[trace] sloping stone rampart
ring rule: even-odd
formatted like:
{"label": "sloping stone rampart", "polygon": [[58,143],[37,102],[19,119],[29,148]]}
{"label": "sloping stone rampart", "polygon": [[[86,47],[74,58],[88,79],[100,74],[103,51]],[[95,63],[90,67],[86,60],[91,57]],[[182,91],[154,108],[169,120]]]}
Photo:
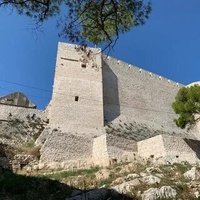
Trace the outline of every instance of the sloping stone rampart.
{"label": "sloping stone rampart", "polygon": [[70,133],[63,133],[59,131],[53,131],[49,133],[48,137],[44,143],[44,144],[41,149],[41,155],[40,162],[49,165],[51,165],[51,163],[57,163],[58,165],[63,162],[74,163],[75,166],[84,166],[91,165],[92,161],[92,142],[91,138],[83,137]]}
{"label": "sloping stone rampart", "polygon": [[94,137],[93,146],[93,152],[92,152],[94,164],[102,166],[106,166],[124,161],[129,161],[133,159],[134,159],[134,152],[137,152],[137,144],[135,141],[126,139],[122,137],[115,136],[108,134],[104,134],[100,136],[95,138]]}
{"label": "sloping stone rampart", "polygon": [[134,152],[137,152],[137,143],[133,140],[126,139],[122,137],[110,135],[111,134],[107,134],[107,145],[109,158],[114,159],[116,159],[117,162],[126,161],[130,160],[134,158]]}
{"label": "sloping stone rampart", "polygon": [[150,158],[155,161],[158,162],[166,164],[175,163],[179,163],[185,161],[186,161],[193,164],[197,162],[199,158],[197,156],[199,152],[197,152],[188,145],[184,138],[174,136],[164,135],[159,135],[154,137],[138,142],[138,154],[142,157],[146,159]]}
{"label": "sloping stone rampart", "polygon": [[161,158],[166,156],[166,154],[163,142],[162,135],[159,135],[154,137],[138,142],[138,153],[141,157],[146,158],[151,158],[149,157],[156,158]]}

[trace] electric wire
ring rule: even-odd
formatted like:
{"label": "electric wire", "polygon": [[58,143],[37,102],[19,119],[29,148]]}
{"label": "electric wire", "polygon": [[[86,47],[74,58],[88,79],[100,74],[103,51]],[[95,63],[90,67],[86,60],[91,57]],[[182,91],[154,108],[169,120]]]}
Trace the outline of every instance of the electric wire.
{"label": "electric wire", "polygon": [[[15,85],[21,86],[33,89],[42,91],[54,94],[59,94],[64,96],[73,97],[75,96],[64,93],[57,92],[48,90],[26,85],[14,82],[4,80],[0,79],[1,82],[9,83]],[[133,106],[129,106],[125,104],[121,104],[120,102],[120,105],[115,104],[114,106],[124,107],[129,108],[133,108],[135,109],[148,111],[164,113],[172,114],[173,116],[173,113],[168,111],[152,109],[145,108]],[[103,101],[97,100],[93,100],[88,98],[82,97],[80,98],[83,99],[96,102],[103,103]],[[51,98],[45,97],[40,97],[29,94],[26,95],[37,98],[49,99]],[[7,89],[0,87],[0,89],[1,89],[13,92],[12,90]],[[108,106],[112,106],[114,104],[105,104]],[[95,111],[94,109],[93,111]]]}

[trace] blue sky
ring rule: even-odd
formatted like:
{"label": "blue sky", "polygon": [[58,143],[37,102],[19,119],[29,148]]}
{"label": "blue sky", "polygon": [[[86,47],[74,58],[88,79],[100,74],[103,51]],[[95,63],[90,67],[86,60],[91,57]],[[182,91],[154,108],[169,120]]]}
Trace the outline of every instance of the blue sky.
{"label": "blue sky", "polygon": [[[186,85],[192,82],[200,80],[200,0],[152,0],[152,6],[153,10],[147,23],[143,26],[134,28],[128,33],[121,35],[113,51],[110,52],[110,55],[119,59],[167,78]],[[45,22],[41,28],[41,30],[36,32],[32,30],[31,19],[24,16],[20,16],[9,10],[4,10],[0,9],[0,27],[1,31],[0,44],[0,95],[2,96],[15,91],[21,91],[26,95],[37,105],[39,109],[44,109],[50,100],[53,82],[57,45],[58,41],[67,42],[68,41],[58,37],[59,30],[56,27],[56,18],[52,18]],[[32,87],[42,89],[38,90],[31,88]],[[22,85],[29,86],[31,87],[26,87]]]}

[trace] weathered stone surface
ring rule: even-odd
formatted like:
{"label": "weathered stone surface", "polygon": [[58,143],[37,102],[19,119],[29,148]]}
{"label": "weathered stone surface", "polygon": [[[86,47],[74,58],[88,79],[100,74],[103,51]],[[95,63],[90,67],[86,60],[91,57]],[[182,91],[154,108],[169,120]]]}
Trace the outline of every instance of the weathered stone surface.
{"label": "weathered stone surface", "polygon": [[104,180],[109,178],[110,176],[110,171],[107,169],[102,169],[97,172],[95,174],[97,180]]}
{"label": "weathered stone surface", "polygon": [[157,183],[160,183],[161,179],[155,176],[151,175],[147,176],[144,176],[141,180],[149,185]]}
{"label": "weathered stone surface", "polygon": [[146,167],[146,172],[149,173],[161,173],[162,171],[157,167],[148,167],[147,169]]}
{"label": "weathered stone surface", "polygon": [[196,163],[198,159],[196,155],[197,151],[197,147],[194,151],[194,143],[200,143],[198,140],[186,139],[182,138],[185,137],[194,137],[191,135],[192,136],[187,135],[177,136],[173,136],[165,134],[161,134],[163,135],[158,135],[154,137],[138,142],[138,154],[145,159],[151,159],[152,162],[156,162],[162,164],[167,164],[180,163],[186,161],[192,164]]}
{"label": "weathered stone surface", "polygon": [[190,170],[184,173],[184,177],[192,180],[199,180],[200,178],[200,168],[194,167],[193,166]]}
{"label": "weathered stone surface", "polygon": [[194,194],[196,198],[199,198],[200,196],[200,192],[198,191],[197,190]]}
{"label": "weathered stone surface", "polygon": [[[37,163],[38,165],[38,161],[37,158],[33,155],[20,154],[16,154],[13,159],[12,162],[12,168],[14,172],[18,172],[17,171],[22,169],[25,168],[27,172],[27,169],[28,168],[29,170],[28,171],[32,171],[32,169],[34,170],[36,170],[36,166],[37,168],[38,170]],[[32,166],[34,167],[30,167],[30,166]],[[31,170],[29,169],[31,168],[31,169]]]}
{"label": "weathered stone surface", "polygon": [[133,171],[135,168],[135,163],[132,162],[124,166],[123,167],[120,171],[119,173],[125,173]]}
{"label": "weathered stone surface", "polygon": [[200,188],[200,180],[198,181],[194,181],[196,180],[189,182],[188,184],[189,188]]}
{"label": "weathered stone surface", "polygon": [[160,188],[151,188],[145,191],[141,196],[142,196],[142,200],[153,200],[162,199],[160,198],[164,199],[175,198],[177,194],[176,190],[172,188],[169,186],[164,186],[159,189]]}
{"label": "weathered stone surface", "polygon": [[136,186],[140,185],[141,182],[140,181],[137,177],[136,179],[126,182],[123,183],[115,186],[111,188],[122,194],[125,194],[131,192],[135,185]]}
{"label": "weathered stone surface", "polygon": [[126,179],[131,180],[132,179],[139,178],[141,176],[135,173],[131,173],[133,174],[128,174],[126,177]]}
{"label": "weathered stone surface", "polygon": [[111,184],[112,185],[120,184],[124,182],[125,182],[125,178],[121,177],[118,177],[118,178],[114,180]]}

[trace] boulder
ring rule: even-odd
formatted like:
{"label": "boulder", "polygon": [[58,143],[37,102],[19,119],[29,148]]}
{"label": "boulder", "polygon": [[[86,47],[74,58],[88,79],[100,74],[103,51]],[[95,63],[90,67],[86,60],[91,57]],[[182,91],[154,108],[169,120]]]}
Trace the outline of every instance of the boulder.
{"label": "boulder", "polygon": [[176,190],[172,188],[169,186],[164,186],[159,189],[160,188],[151,188],[145,191],[144,192],[141,196],[142,196],[142,200],[149,200],[166,199],[171,199],[169,198],[173,199],[175,198],[177,194]]}
{"label": "boulder", "polygon": [[144,182],[149,185],[157,183],[160,183],[161,179],[155,176],[151,175],[147,176],[145,176],[141,179],[142,181],[143,182]]}
{"label": "boulder", "polygon": [[157,167],[148,167],[147,169],[146,167],[146,172],[151,174],[152,173],[161,173],[162,171]]}
{"label": "boulder", "polygon": [[107,169],[102,169],[97,172],[95,174],[97,180],[105,180],[109,178],[110,176],[110,171]]}
{"label": "boulder", "polygon": [[141,183],[139,179],[135,179],[133,180],[119,184],[119,185],[113,187],[111,188],[122,194],[130,193],[134,187],[135,186],[141,185],[139,184]]}
{"label": "boulder", "polygon": [[137,178],[139,178],[141,176],[135,173],[131,173],[133,174],[128,174],[126,177],[127,180],[131,180]]}
{"label": "boulder", "polygon": [[190,170],[184,173],[184,177],[191,180],[199,180],[200,178],[200,169],[196,167],[192,167]]}
{"label": "boulder", "polygon": [[119,177],[113,181],[111,185],[121,184],[121,183],[125,182],[125,179],[123,177]]}

